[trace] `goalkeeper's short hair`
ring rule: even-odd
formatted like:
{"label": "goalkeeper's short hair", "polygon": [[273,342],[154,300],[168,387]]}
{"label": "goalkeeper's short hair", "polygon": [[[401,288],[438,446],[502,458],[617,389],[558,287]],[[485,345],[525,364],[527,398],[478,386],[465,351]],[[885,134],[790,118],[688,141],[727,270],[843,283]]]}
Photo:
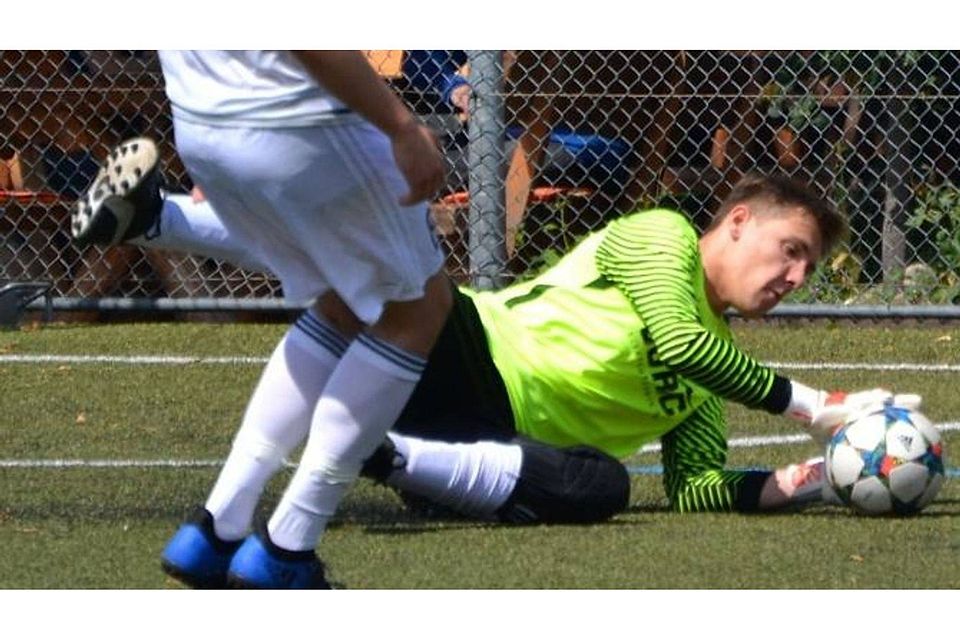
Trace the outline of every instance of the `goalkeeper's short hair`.
{"label": "goalkeeper's short hair", "polygon": [[845,239],[848,232],[847,221],[837,209],[805,182],[780,174],[763,175],[758,173],[750,173],[737,182],[727,197],[723,200],[708,230],[714,229],[736,205],[751,201],[766,201],[774,205],[800,207],[809,213],[816,221],[821,235],[822,255],[828,255],[835,245]]}

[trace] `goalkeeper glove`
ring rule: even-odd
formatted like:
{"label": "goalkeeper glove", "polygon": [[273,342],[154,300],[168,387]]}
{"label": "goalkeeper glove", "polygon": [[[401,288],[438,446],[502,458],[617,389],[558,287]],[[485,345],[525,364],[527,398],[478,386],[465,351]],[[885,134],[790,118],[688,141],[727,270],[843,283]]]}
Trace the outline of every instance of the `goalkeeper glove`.
{"label": "goalkeeper glove", "polygon": [[774,471],[760,498],[760,508],[766,510],[794,506],[802,506],[813,503],[841,505],[841,501],[826,480],[826,473],[823,455],[797,464],[792,464]]}
{"label": "goalkeeper glove", "polygon": [[778,488],[787,499],[788,504],[797,505],[820,501],[822,497],[822,490],[825,485],[824,478],[824,458],[821,456],[807,460],[802,463],[789,465],[774,472],[774,477]]}
{"label": "goalkeeper glove", "polygon": [[791,380],[791,399],[785,414],[803,422],[807,431],[817,443],[826,444],[836,430],[863,412],[880,408],[887,404],[914,410],[919,409],[922,402],[921,396],[914,394],[894,394],[886,389],[878,388],[851,393],[816,390]]}

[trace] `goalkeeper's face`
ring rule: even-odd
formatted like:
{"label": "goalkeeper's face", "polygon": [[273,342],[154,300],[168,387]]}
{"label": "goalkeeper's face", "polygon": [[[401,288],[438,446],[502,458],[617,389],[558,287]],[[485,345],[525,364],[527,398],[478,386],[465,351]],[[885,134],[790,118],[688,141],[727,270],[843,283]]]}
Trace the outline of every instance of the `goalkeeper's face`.
{"label": "goalkeeper's face", "polygon": [[814,269],[822,248],[820,231],[814,217],[801,208],[754,202],[742,204],[730,211],[729,220],[732,243],[726,255],[729,261],[725,273],[728,279],[726,286],[729,303],[746,317],[760,316],[772,309],[788,294],[802,285],[806,278]]}

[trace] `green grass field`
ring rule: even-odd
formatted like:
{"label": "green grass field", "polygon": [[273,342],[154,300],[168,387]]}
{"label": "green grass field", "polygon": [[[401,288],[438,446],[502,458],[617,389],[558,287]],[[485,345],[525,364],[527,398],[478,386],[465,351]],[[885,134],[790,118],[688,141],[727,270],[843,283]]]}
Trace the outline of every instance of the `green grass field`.
{"label": "green grass field", "polygon": [[[205,500],[262,365],[234,361],[157,364],[102,361],[42,360],[40,356],[117,356],[266,357],[285,329],[284,325],[143,324],[137,325],[53,326],[0,333],[0,588],[177,588],[159,569],[159,552],[190,506]],[[319,549],[333,580],[352,588],[514,588],[780,588],[809,589],[960,588],[960,480],[950,476],[935,502],[915,518],[864,518],[838,507],[817,507],[800,512],[750,516],[731,514],[678,515],[667,511],[658,475],[637,474],[630,511],[599,526],[504,526],[453,520],[429,520],[407,512],[392,492],[362,480],[349,494]],[[886,387],[925,394],[925,414],[943,426],[948,468],[956,475],[956,452],[960,451],[958,370],[924,371],[908,365],[960,364],[960,327],[935,325],[737,324],[741,346],[764,361],[784,363],[785,374],[824,388]],[[730,465],[772,467],[818,454],[815,445],[807,443],[731,447]],[[731,438],[797,433],[789,421],[730,406]],[[270,485],[265,506],[274,503],[290,475],[285,472]],[[656,453],[645,453],[628,461],[638,470],[660,463]],[[144,461],[196,462],[195,467],[143,466]],[[50,468],[39,464],[59,460],[85,461],[83,466]],[[816,368],[834,362],[858,364],[850,369]],[[868,364],[901,364],[899,370],[877,370]]]}

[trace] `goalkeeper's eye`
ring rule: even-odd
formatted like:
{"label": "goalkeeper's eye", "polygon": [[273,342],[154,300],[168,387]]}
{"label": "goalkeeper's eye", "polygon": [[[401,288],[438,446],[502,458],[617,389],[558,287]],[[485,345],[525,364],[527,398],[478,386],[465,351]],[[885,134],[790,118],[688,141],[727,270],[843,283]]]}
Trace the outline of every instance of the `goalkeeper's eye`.
{"label": "goalkeeper's eye", "polygon": [[789,241],[784,244],[784,251],[788,258],[796,260],[801,258],[803,253],[802,249],[799,244],[794,242]]}
{"label": "goalkeeper's eye", "polygon": [[815,270],[815,262],[810,257],[810,253],[808,247],[803,243],[793,240],[787,240],[782,245],[784,254],[790,261],[805,261],[804,273],[805,277],[810,275]]}

